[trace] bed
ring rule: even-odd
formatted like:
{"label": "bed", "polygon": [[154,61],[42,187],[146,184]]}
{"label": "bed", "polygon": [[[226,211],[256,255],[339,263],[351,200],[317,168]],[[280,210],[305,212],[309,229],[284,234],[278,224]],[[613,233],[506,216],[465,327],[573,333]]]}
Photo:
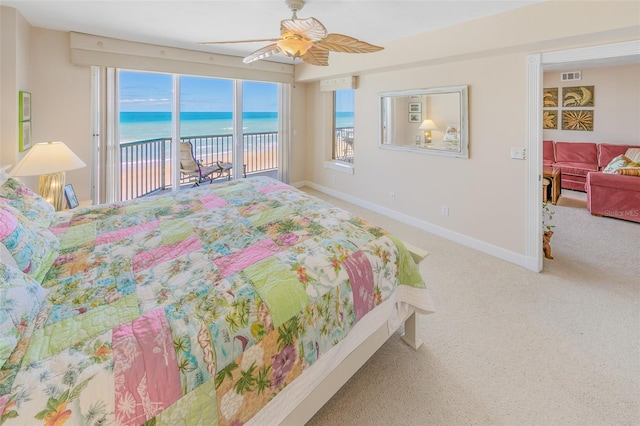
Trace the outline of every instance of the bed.
{"label": "bed", "polygon": [[56,212],[42,199],[17,181],[5,176],[0,192],[0,425],[47,424],[187,425],[304,424],[404,322],[405,340],[414,347],[420,345],[416,335],[416,313],[429,313],[434,309],[415,261],[425,256],[379,227],[276,180],[264,177],[245,179],[129,201]]}

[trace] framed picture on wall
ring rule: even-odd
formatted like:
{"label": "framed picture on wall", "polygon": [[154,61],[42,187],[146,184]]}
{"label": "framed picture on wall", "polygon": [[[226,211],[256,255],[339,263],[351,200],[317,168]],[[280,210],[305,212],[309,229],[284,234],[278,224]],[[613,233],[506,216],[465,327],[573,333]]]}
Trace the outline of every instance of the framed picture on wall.
{"label": "framed picture on wall", "polygon": [[543,88],[543,107],[547,108],[552,107],[558,108],[558,88]]}
{"label": "framed picture on wall", "polygon": [[593,131],[594,117],[594,110],[562,110],[562,130],[587,131]]}
{"label": "framed picture on wall", "polygon": [[421,113],[419,112],[411,112],[413,113],[409,113],[409,117],[408,121],[412,123],[420,123],[422,122],[421,117]]}
{"label": "framed picture on wall", "polygon": [[563,107],[595,107],[595,86],[577,86],[575,87],[562,87]]}
{"label": "framed picture on wall", "polygon": [[31,122],[29,121],[19,122],[19,152],[23,152],[31,148],[32,141],[31,134]]}
{"label": "framed picture on wall", "polygon": [[543,129],[557,129],[558,121],[558,111],[556,110],[544,110],[543,113]]}
{"label": "framed picture on wall", "polygon": [[421,102],[412,102],[408,104],[409,106],[409,113],[417,113],[421,112],[421,108],[422,104]]}
{"label": "framed picture on wall", "polygon": [[21,91],[19,93],[19,122],[31,120],[31,95],[29,92]]}

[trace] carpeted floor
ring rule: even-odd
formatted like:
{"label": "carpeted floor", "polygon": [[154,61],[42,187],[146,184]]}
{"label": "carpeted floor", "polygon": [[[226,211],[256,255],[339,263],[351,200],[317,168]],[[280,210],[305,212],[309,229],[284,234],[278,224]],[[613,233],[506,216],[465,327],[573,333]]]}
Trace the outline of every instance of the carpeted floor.
{"label": "carpeted floor", "polygon": [[394,335],[312,419],[309,425],[640,425],[640,278],[640,224],[591,216],[579,201],[565,200],[554,207],[553,260],[545,260],[543,273],[535,273],[304,187],[308,192],[348,209],[384,227],[401,238],[430,252],[421,267],[438,312],[421,318],[420,334],[426,344],[415,352]]}

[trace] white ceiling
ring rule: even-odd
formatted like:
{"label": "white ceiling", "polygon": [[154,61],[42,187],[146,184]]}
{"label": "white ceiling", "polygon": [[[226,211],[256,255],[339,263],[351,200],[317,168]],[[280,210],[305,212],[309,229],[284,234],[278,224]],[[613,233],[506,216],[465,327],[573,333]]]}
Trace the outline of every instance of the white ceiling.
{"label": "white ceiling", "polygon": [[[244,56],[264,46],[267,42],[209,46],[199,45],[198,42],[275,38],[279,37],[279,20],[291,18],[291,14],[283,0],[247,0],[171,1],[146,0],[0,0],[1,5],[16,8],[32,26],[61,31],[72,31],[127,40],[202,51]],[[322,22],[330,33],[341,33],[381,46],[390,41],[533,4],[545,0],[411,0],[307,0],[306,5],[298,14],[299,18],[314,17]],[[284,60],[282,54],[268,59]]]}

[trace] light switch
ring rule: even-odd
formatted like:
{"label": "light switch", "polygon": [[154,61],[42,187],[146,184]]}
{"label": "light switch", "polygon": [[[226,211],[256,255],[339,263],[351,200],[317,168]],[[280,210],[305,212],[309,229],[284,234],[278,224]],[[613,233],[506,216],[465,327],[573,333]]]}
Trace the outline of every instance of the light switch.
{"label": "light switch", "polygon": [[511,158],[514,159],[522,160],[526,160],[526,150],[525,148],[517,147],[511,147]]}

